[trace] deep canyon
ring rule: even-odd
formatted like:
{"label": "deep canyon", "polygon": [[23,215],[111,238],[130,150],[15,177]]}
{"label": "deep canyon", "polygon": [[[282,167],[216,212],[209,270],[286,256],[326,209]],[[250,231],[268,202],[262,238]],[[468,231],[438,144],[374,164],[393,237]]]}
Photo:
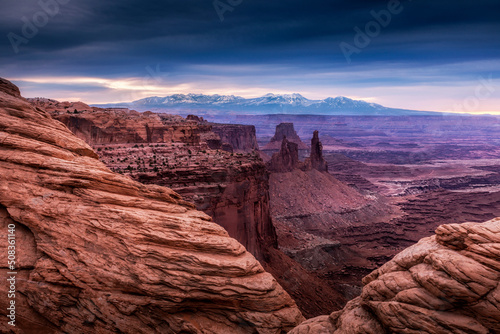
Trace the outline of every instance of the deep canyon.
{"label": "deep canyon", "polygon": [[500,120],[494,117],[439,116],[341,117],[281,115],[206,119],[193,115],[183,117],[164,112],[139,112],[122,108],[97,108],[78,102],[22,98],[18,88],[3,78],[0,82],[0,165],[1,173],[0,214],[2,227],[16,223],[19,246],[19,333],[97,332],[102,333],[316,333],[499,333],[500,310],[499,278],[500,212]]}

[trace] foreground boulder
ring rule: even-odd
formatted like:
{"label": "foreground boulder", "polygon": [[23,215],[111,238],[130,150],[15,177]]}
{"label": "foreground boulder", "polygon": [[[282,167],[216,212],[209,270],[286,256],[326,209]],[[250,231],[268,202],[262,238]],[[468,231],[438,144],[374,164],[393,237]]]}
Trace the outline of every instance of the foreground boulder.
{"label": "foreground boulder", "polygon": [[[8,225],[15,225],[16,251],[16,327],[7,325],[7,284],[0,284],[0,329],[19,333],[284,333],[302,321],[303,317],[291,298],[248,252],[221,227],[211,221],[210,217],[196,210],[170,189],[158,186],[147,186],[110,171],[87,144],[77,138],[61,123],[52,119],[45,111],[31,106],[27,101],[19,97],[17,88],[8,82],[0,81],[0,239],[7,240]],[[0,277],[5,278],[12,269],[7,268],[7,242],[0,244]]]}
{"label": "foreground boulder", "polygon": [[293,330],[289,334],[368,333],[372,334],[387,333],[485,333],[500,333],[500,217],[482,224],[474,223],[443,225],[436,230],[436,235],[423,239],[417,244],[406,249],[383,266],[366,277],[363,282],[365,286],[361,296],[349,302],[343,310],[324,316],[308,320]]}

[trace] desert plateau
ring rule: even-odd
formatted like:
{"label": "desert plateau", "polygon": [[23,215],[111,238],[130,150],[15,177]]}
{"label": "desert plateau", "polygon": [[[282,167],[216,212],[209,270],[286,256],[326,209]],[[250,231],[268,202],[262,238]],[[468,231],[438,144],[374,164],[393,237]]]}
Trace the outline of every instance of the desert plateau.
{"label": "desert plateau", "polygon": [[0,334],[500,334],[500,45],[498,41],[500,5],[493,0],[463,1],[305,1],[270,2],[255,0],[175,1],[20,0],[1,4],[0,105]]}

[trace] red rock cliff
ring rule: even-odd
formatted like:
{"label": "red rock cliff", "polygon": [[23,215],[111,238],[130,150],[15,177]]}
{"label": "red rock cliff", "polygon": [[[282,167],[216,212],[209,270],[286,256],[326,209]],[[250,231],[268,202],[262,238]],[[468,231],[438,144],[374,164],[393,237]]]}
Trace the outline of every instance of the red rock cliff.
{"label": "red rock cliff", "polygon": [[[16,333],[283,333],[298,323],[302,317],[295,304],[277,283],[243,247],[205,214],[196,210],[170,189],[151,185],[147,186],[110,171],[87,144],[77,138],[61,123],[53,120],[48,113],[31,105],[17,95],[13,85],[0,81],[0,224],[3,241],[8,225],[15,224],[17,264],[16,299]],[[6,330],[7,284],[0,284],[0,328]],[[0,274],[4,279],[7,272],[6,243],[0,245]]]}
{"label": "red rock cliff", "polygon": [[252,125],[214,124],[212,124],[212,131],[218,135],[219,135],[223,143],[230,144],[236,152],[250,152],[254,150],[258,150],[259,148],[256,137],[256,128]]}
{"label": "red rock cliff", "polygon": [[80,102],[59,102],[54,100],[37,98],[28,100],[35,106],[50,112],[53,117],[63,123],[78,137],[84,140],[90,145],[103,144],[132,143],[163,143],[180,142],[192,144],[199,144],[200,140],[199,134],[200,130],[196,122],[188,121],[179,116],[163,114],[157,114],[149,112],[141,113],[126,109],[105,109],[92,107]]}
{"label": "red rock cliff", "polygon": [[[260,260],[264,258],[264,250],[276,244],[276,237],[269,213],[268,175],[261,159],[252,154],[230,153],[234,150],[239,151],[252,150],[257,147],[254,126],[245,126],[208,123],[199,117],[191,115],[186,119],[178,116],[130,111],[125,109],[103,109],[89,107],[81,103],[60,102],[44,99],[31,99],[34,105],[49,109],[55,118],[67,125],[75,134],[98,150],[103,162],[117,172],[124,173],[143,183],[167,186],[178,192],[187,200],[195,203],[196,207],[209,215]],[[78,112],[74,114],[66,112],[74,109]]]}
{"label": "red rock cliff", "polygon": [[[168,186],[178,192],[186,199],[194,203],[196,207],[213,217],[214,221],[225,228],[231,236],[237,239],[254,255],[260,260],[264,259],[265,250],[276,245],[276,237],[269,213],[269,191],[268,174],[264,164],[257,155],[237,155],[221,151],[213,151],[189,146],[177,148],[176,152],[163,148],[150,148],[150,154],[147,148],[136,150],[134,155],[151,156],[155,154],[159,157],[169,156],[172,161],[187,159],[185,164],[180,162],[173,166],[163,166],[157,161],[159,167],[157,172],[142,172],[131,171],[131,176],[142,183]],[[109,162],[109,158],[104,159]]]}

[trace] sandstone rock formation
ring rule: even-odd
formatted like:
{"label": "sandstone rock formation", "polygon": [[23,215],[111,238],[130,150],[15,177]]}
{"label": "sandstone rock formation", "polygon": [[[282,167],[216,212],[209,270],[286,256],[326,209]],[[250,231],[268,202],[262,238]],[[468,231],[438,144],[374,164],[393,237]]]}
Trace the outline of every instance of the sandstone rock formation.
{"label": "sandstone rock formation", "polygon": [[258,150],[259,148],[256,137],[256,128],[252,125],[224,124],[211,123],[213,132],[220,136],[223,144],[228,144],[232,147],[235,152],[250,152],[254,150]]}
{"label": "sandstone rock formation", "polygon": [[341,311],[306,321],[289,334],[368,333],[500,333],[500,217],[484,223],[471,223],[444,225],[437,228],[435,236],[423,239],[417,244],[403,251],[392,260],[365,277],[363,291],[360,297],[353,300]]}
{"label": "sandstone rock formation", "polygon": [[267,164],[268,170],[272,172],[289,172],[295,169],[299,168],[300,164],[298,152],[298,144],[288,141],[286,137],[283,137],[280,152],[274,153],[271,159]]}
{"label": "sandstone rock formation", "polygon": [[[309,282],[315,282],[321,288],[324,295],[334,296],[330,302],[317,297],[313,291],[305,289],[299,294],[294,291],[287,282],[279,281],[294,298],[306,316],[316,316],[331,303],[333,308],[339,309],[349,300],[359,295],[362,277],[382,264],[376,251],[366,252],[355,247],[351,247],[352,241],[350,237],[352,231],[361,221],[365,229],[373,224],[390,219],[392,213],[389,207],[375,196],[366,196],[339,181],[327,172],[327,165],[322,156],[322,149],[317,130],[312,139],[314,149],[304,163],[299,161],[298,145],[283,138],[281,150],[273,155],[267,165],[270,175],[271,214],[278,238],[278,249],[289,257],[288,262],[294,264],[295,273],[301,273],[292,279],[302,286],[309,286]],[[274,269],[269,265],[269,270],[274,274]],[[366,258],[376,259],[374,263]],[[311,301],[315,299],[316,303],[311,305]],[[272,265],[279,268],[275,261]]]}
{"label": "sandstone rock formation", "polygon": [[322,144],[319,140],[319,135],[318,131],[314,131],[311,141],[310,157],[306,159],[305,164],[307,169],[308,168],[316,169],[320,171],[328,172],[328,164],[323,157],[323,152],[322,154],[323,149]]}
{"label": "sandstone rock formation", "polygon": [[307,149],[306,144],[302,142],[302,141],[294,129],[293,123],[281,123],[276,126],[276,130],[274,135],[271,139],[269,143],[262,150],[280,150],[282,140],[286,137],[289,142],[292,142],[298,145],[298,149],[303,150]]}
{"label": "sandstone rock formation", "polygon": [[6,93],[4,94],[10,95],[16,97],[21,97],[20,91],[18,87],[14,85],[9,81],[3,78],[0,78],[0,91]]}
{"label": "sandstone rock formation", "polygon": [[[232,156],[225,152],[204,152],[189,146],[190,153],[183,153],[187,148],[181,148],[175,157],[180,160],[185,158],[195,162],[185,166],[179,166],[172,168],[165,168],[153,173],[132,171],[130,175],[135,179],[143,183],[160,185],[170,187],[180,194],[187,200],[194,203],[198,209],[210,215],[216,223],[222,226],[250,252],[260,260],[264,260],[266,249],[276,246],[277,239],[269,211],[269,192],[268,173],[263,163],[256,155],[244,156]],[[155,153],[159,156],[165,156],[166,149],[160,148],[154,148]],[[145,148],[140,151],[149,152]],[[116,165],[109,162],[110,167]],[[110,162],[107,157],[105,161]]]}
{"label": "sandstone rock formation", "polygon": [[[128,175],[139,182],[170,187],[210,216],[261,261],[264,257],[264,250],[276,244],[276,236],[270,219],[269,210],[268,175],[261,159],[251,152],[258,147],[253,126],[208,123],[201,117],[190,115],[185,119],[179,116],[148,112],[140,113],[126,109],[108,109],[94,108],[81,103],[60,102],[48,99],[29,99],[33,105],[49,109],[53,117],[67,125],[70,130],[97,150],[102,161],[114,171]],[[250,153],[226,154],[236,152],[250,151]],[[68,108],[76,110],[76,114],[68,112]]]}
{"label": "sandstone rock formation", "polygon": [[86,112],[90,112],[106,110],[115,111],[127,111],[128,109],[115,108],[105,109],[98,108],[92,107],[82,102],[70,102],[66,101],[62,102],[52,99],[38,97],[36,98],[29,98],[27,99],[32,105],[48,112],[52,115],[74,114],[78,114]]}
{"label": "sandstone rock formation", "polygon": [[[7,225],[15,223],[17,254],[16,333],[283,333],[298,324],[303,318],[291,298],[247,251],[204,213],[197,211],[170,189],[152,185],[147,186],[110,171],[87,144],[77,138],[61,123],[53,120],[47,112],[33,107],[18,95],[16,86],[2,80],[0,86],[0,220],[2,239],[6,240]],[[6,330],[7,286],[0,283],[0,327]],[[1,278],[7,274],[6,243],[0,245],[0,266]]]}
{"label": "sandstone rock formation", "polygon": [[191,145],[180,143],[163,144],[155,143],[146,144],[95,145],[102,161],[114,171],[125,174],[142,183],[166,186],[181,194],[184,199],[195,204],[196,208],[210,215],[216,223],[222,226],[260,260],[264,259],[264,250],[276,244],[276,237],[269,213],[268,173],[262,160],[254,153],[242,154],[210,149],[208,145]]}
{"label": "sandstone rock formation", "polygon": [[205,119],[202,117],[195,115],[187,115],[186,118],[186,120],[190,121],[194,121],[198,123],[206,123]]}
{"label": "sandstone rock formation", "polygon": [[[283,136],[280,151],[276,153],[274,153],[271,159],[267,164],[268,168],[271,172],[290,172],[296,169],[308,170],[315,169],[324,172],[328,172],[328,162],[323,158],[322,149],[322,144],[319,140],[318,131],[314,131],[313,137],[311,141],[311,148],[310,157],[305,159],[304,163],[299,162],[299,145],[293,142],[290,142],[286,136]],[[289,123],[281,123],[285,125]]]}
{"label": "sandstone rock formation", "polygon": [[180,116],[165,114],[157,114],[150,112],[140,113],[136,111],[122,108],[110,108],[106,109],[91,107],[81,102],[61,102],[54,100],[38,98],[34,99],[28,99],[33,105],[47,111],[56,119],[63,123],[78,137],[91,145],[102,145],[122,143],[163,143],[180,142],[195,145],[200,143],[200,133],[209,129],[200,129],[196,122],[186,120]]}
{"label": "sandstone rock formation", "polygon": [[[232,152],[248,153],[259,149],[256,136],[256,130],[254,125],[229,124],[209,123],[202,117],[194,115],[188,115],[185,120],[197,122],[200,125],[204,125],[208,127],[206,131],[209,131],[214,134],[219,138],[221,143],[219,147],[210,147],[216,149],[223,149]],[[231,149],[227,148],[231,147]]]}

